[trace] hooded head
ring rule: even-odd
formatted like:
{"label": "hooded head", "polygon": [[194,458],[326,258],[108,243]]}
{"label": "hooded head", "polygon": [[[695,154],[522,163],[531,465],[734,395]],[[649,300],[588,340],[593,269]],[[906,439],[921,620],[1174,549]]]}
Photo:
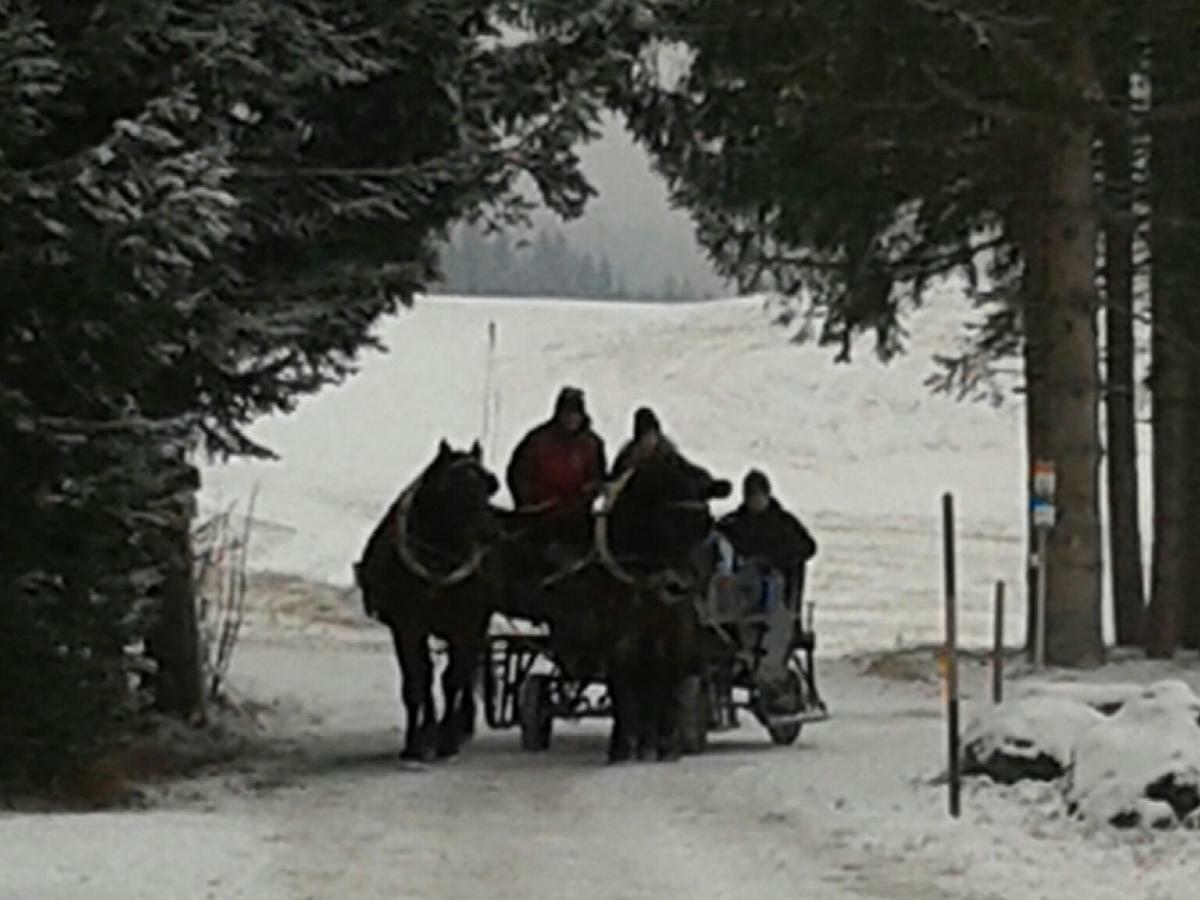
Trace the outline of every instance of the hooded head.
{"label": "hooded head", "polygon": [[635,440],[639,440],[650,433],[661,434],[661,425],[656,415],[649,407],[642,407],[637,410],[634,417],[633,435]]}
{"label": "hooded head", "polygon": [[661,434],[661,425],[655,413],[649,407],[642,407],[637,410],[634,417],[633,430],[634,443],[644,452],[653,452],[658,445]]}
{"label": "hooded head", "polygon": [[767,509],[771,500],[771,485],[767,476],[761,470],[753,469],[747,473],[743,481],[743,499],[747,507],[754,512],[761,512]]}
{"label": "hooded head", "polygon": [[587,425],[587,415],[584,391],[569,385],[561,389],[556,400],[554,412],[554,419],[563,429],[571,433],[576,433]]}

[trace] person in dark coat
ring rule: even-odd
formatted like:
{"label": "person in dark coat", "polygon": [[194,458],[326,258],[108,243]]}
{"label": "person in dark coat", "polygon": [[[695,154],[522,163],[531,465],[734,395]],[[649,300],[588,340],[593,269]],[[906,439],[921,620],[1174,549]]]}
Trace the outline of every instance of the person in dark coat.
{"label": "person in dark coat", "polygon": [[687,471],[692,476],[701,496],[707,499],[719,499],[729,496],[731,486],[728,481],[714,478],[707,470],[688,461],[679,451],[676,445],[664,435],[657,415],[649,407],[642,407],[635,412],[633,427],[633,436],[621,449],[613,465],[612,478],[618,478],[644,461],[652,458],[665,459]]}
{"label": "person in dark coat", "polygon": [[592,429],[583,391],[573,387],[564,387],[558,395],[552,418],[529,432],[515,448],[506,472],[506,482],[517,509],[560,519],[570,532],[581,530],[586,537],[589,505],[602,486],[606,475],[607,460],[604,442]]}
{"label": "person in dark coat", "polygon": [[785,510],[778,500],[773,497],[770,481],[762,471],[752,470],[745,477],[743,484],[743,502],[737,510],[721,519],[717,526],[741,559],[755,562],[782,573],[789,582],[789,595],[798,596],[802,592],[806,563],[817,553],[817,543],[797,517]]}

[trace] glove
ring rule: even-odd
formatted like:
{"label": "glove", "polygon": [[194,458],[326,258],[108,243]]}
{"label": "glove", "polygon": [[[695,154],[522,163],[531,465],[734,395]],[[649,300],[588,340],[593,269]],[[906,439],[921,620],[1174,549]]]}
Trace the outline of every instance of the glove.
{"label": "glove", "polygon": [[712,482],[708,490],[707,495],[707,499],[724,499],[729,497],[732,493],[732,486],[731,482],[725,479],[720,479]]}

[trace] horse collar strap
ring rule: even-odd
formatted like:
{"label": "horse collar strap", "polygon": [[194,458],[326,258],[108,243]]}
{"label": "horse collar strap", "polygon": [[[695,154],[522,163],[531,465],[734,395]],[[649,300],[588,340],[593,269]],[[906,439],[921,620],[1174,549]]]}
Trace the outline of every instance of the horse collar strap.
{"label": "horse collar strap", "polygon": [[419,477],[401,494],[396,513],[396,548],[402,563],[417,576],[432,585],[441,588],[452,587],[462,583],[478,572],[487,553],[487,548],[476,546],[469,557],[461,564],[445,575],[437,575],[417,559],[410,546],[408,522],[413,500],[423,481],[423,477]]}

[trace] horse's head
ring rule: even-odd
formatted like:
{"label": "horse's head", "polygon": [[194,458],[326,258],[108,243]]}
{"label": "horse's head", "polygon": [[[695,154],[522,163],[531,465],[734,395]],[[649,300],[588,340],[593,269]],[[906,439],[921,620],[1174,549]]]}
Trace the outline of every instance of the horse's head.
{"label": "horse's head", "polygon": [[476,544],[490,538],[494,527],[491,521],[489,500],[499,489],[499,479],[484,466],[482,450],[477,440],[467,451],[454,449],[447,441],[441,440],[435,457],[423,474],[413,504],[413,517],[422,529],[444,540],[451,539],[454,544]]}
{"label": "horse's head", "polygon": [[612,503],[610,515],[609,540],[613,555],[618,559],[629,559],[641,570],[681,569],[689,566],[696,550],[711,534],[714,522],[708,506],[710,483],[707,478],[697,478],[695,471],[671,458],[655,456],[643,461],[630,474]]}

